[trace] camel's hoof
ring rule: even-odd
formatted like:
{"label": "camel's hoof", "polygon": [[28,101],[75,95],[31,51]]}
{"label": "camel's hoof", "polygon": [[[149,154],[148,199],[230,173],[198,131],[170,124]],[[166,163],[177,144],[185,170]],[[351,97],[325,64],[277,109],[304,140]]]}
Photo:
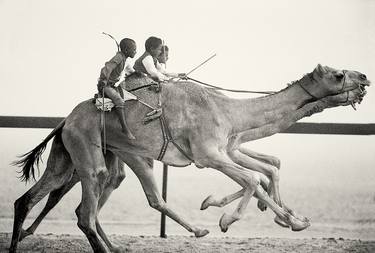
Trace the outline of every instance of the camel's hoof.
{"label": "camel's hoof", "polygon": [[198,238],[201,237],[202,237],[208,234],[210,232],[206,229],[199,229],[193,233],[196,235],[194,236]]}
{"label": "camel's hoof", "polygon": [[281,227],[288,228],[289,228],[289,224],[288,224],[284,221],[278,216],[277,215],[274,219],[274,222],[281,226]]}
{"label": "camel's hoof", "polygon": [[219,225],[221,229],[221,230],[223,233],[227,232],[227,231],[229,227],[229,226],[232,222],[231,223],[232,218],[231,216],[226,214],[225,212],[220,219],[219,221]]}
{"label": "camel's hoof", "polygon": [[266,211],[267,209],[267,205],[261,201],[258,200],[257,205],[258,209],[260,209],[262,211]]}
{"label": "camel's hoof", "polygon": [[204,210],[208,208],[211,204],[213,199],[213,196],[211,195],[209,196],[203,201],[201,205],[200,210]]}
{"label": "camel's hoof", "polygon": [[309,223],[310,223],[310,219],[306,217],[303,217],[303,221]]}
{"label": "camel's hoof", "polygon": [[305,222],[298,220],[296,221],[298,222],[293,222],[291,225],[291,229],[296,232],[301,231],[305,229],[310,226],[310,223],[309,222]]}
{"label": "camel's hoof", "polygon": [[19,243],[21,241],[26,237],[33,234],[33,233],[30,232],[26,230],[22,229],[21,230],[19,239]]}
{"label": "camel's hoof", "polygon": [[310,221],[307,217],[301,216],[299,215],[295,212],[291,210],[290,211],[289,213],[293,216],[301,221],[309,223]]}

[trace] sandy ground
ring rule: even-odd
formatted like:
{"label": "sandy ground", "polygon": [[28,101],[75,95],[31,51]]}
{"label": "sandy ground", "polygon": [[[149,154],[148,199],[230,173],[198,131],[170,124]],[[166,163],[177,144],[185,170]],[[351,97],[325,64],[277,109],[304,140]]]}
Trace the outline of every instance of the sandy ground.
{"label": "sandy ground", "polygon": [[[370,241],[352,240],[340,238],[337,239],[333,238],[292,239],[274,238],[244,238],[222,237],[212,237],[198,238],[183,236],[170,236],[165,239],[155,236],[138,236],[112,235],[110,238],[112,242],[123,247],[124,252],[226,252],[268,252],[301,252],[305,253],[316,252],[375,252],[375,241]],[[45,234],[43,235],[33,235],[23,240],[19,245],[18,252],[45,252],[69,252],[73,253],[77,252],[91,252],[90,246],[87,240],[83,236],[63,234],[64,235]],[[0,252],[7,252],[12,234],[6,233],[0,233]]]}

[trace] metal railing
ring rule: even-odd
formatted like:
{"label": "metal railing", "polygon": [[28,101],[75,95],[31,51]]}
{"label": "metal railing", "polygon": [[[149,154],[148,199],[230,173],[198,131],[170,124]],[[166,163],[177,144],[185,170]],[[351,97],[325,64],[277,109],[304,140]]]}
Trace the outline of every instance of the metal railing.
{"label": "metal railing", "polygon": [[[315,134],[346,135],[375,135],[375,124],[370,123],[366,124],[338,123],[296,123],[286,130],[280,133],[307,134]],[[38,117],[16,116],[0,116],[0,128],[55,128],[64,118],[62,117]],[[167,165],[163,165],[163,175],[162,196],[165,201],[167,200],[167,189],[168,167]],[[166,218],[164,214],[161,215],[160,237],[166,238],[165,224]]]}

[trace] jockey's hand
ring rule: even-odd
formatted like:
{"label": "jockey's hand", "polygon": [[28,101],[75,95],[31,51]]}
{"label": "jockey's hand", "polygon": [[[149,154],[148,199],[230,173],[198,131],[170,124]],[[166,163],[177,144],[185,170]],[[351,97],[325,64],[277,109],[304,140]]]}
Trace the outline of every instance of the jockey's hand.
{"label": "jockey's hand", "polygon": [[187,74],[185,73],[179,73],[178,76],[178,78],[185,80],[189,79],[188,78]]}

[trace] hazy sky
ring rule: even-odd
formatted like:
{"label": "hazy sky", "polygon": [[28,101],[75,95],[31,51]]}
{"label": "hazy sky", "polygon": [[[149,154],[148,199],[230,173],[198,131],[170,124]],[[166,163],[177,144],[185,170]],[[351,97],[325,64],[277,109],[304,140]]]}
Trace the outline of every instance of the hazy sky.
{"label": "hazy sky", "polygon": [[[144,40],[153,35],[163,38],[170,48],[170,60],[167,67],[172,71],[187,72],[214,53],[218,56],[190,76],[225,88],[260,90],[278,90],[284,88],[286,83],[301,78],[303,74],[311,71],[319,63],[337,68],[354,69],[362,72],[375,81],[375,1],[366,0],[308,1],[197,1],[104,1],[0,0],[0,80],[3,96],[0,100],[0,115],[66,116],[78,102],[91,97],[96,91],[96,82],[101,68],[105,61],[112,57],[116,50],[115,44],[100,32],[110,33],[119,40],[124,37],[134,38],[138,46],[137,58],[144,52]],[[367,97],[356,113],[349,107],[332,109],[309,119],[310,121],[343,122],[375,122],[375,92],[372,86]]]}

